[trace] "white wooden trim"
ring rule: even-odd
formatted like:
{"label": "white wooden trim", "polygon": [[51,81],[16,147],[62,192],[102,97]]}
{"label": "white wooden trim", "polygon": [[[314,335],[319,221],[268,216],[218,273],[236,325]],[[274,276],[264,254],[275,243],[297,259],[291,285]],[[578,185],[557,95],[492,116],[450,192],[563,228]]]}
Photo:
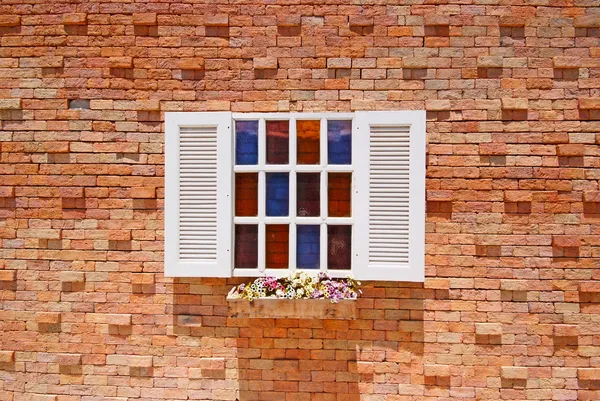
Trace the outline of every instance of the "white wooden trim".
{"label": "white wooden trim", "polygon": [[[231,127],[232,121],[230,112],[191,113],[175,112],[165,114],[165,268],[165,276],[176,277],[231,277],[232,209],[231,185],[232,181],[232,138]],[[180,241],[179,223],[180,219],[180,176],[180,127],[216,127],[217,145],[217,196],[215,200],[217,205],[216,258],[208,260],[181,260],[179,255]]]}

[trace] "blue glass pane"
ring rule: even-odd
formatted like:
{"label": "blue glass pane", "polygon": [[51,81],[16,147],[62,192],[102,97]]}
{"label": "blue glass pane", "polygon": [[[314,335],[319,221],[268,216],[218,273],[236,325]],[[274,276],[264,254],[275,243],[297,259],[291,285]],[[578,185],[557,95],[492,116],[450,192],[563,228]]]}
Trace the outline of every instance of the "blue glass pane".
{"label": "blue glass pane", "polygon": [[328,121],[328,164],[351,164],[352,160],[351,158],[352,136],[351,137],[352,129],[352,122],[348,120],[349,121]]}
{"label": "blue glass pane", "polygon": [[318,269],[320,264],[320,226],[316,225],[297,225],[297,268],[308,269]]}
{"label": "blue glass pane", "polygon": [[236,138],[235,155],[237,165],[253,165],[258,163],[258,121],[236,121],[235,126]]}
{"label": "blue glass pane", "polygon": [[266,173],[266,216],[289,216],[289,177],[288,173]]}

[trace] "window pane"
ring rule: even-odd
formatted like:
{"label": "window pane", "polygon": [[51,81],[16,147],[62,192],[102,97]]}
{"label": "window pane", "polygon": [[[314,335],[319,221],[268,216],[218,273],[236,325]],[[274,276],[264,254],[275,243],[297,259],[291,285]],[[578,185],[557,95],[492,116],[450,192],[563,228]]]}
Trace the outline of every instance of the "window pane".
{"label": "window pane", "polygon": [[297,164],[320,164],[320,121],[316,121],[297,121]]}
{"label": "window pane", "polygon": [[328,213],[329,217],[351,217],[351,173],[328,173]]}
{"label": "window pane", "polygon": [[266,173],[266,216],[289,216],[289,173]]}
{"label": "window pane", "polygon": [[266,121],[266,147],[267,145],[266,160],[267,164],[288,164],[289,160],[289,121]]}
{"label": "window pane", "polygon": [[308,269],[318,269],[320,264],[320,226],[316,225],[297,225],[297,268]]}
{"label": "window pane", "polygon": [[235,268],[257,268],[258,264],[258,225],[235,225],[235,241],[234,258]]}
{"label": "window pane", "polygon": [[352,125],[352,121],[328,121],[328,164],[351,164]]}
{"label": "window pane", "polygon": [[340,226],[328,226],[328,251],[328,269],[339,270],[348,270],[351,266],[351,236],[352,226],[346,225]]}
{"label": "window pane", "polygon": [[266,268],[279,269],[283,269],[288,268],[289,264],[289,225],[266,225]]}
{"label": "window pane", "polygon": [[258,173],[235,173],[235,216],[258,216]]}
{"label": "window pane", "polygon": [[297,173],[297,216],[320,216],[320,173]]}
{"label": "window pane", "polygon": [[241,165],[253,165],[258,163],[258,121],[235,121],[236,143],[235,150],[236,164]]}

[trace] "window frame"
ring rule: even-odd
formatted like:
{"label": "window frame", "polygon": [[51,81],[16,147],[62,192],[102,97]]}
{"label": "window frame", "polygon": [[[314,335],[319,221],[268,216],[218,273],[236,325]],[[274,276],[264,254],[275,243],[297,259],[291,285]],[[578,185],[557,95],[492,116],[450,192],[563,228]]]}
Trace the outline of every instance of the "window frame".
{"label": "window frame", "polygon": [[[354,153],[354,134],[356,130],[355,113],[316,112],[298,113],[232,113],[232,182],[235,182],[235,173],[258,173],[258,217],[235,217],[235,188],[232,188],[232,212],[231,241],[232,253],[231,257],[232,277],[285,276],[296,271],[301,271],[313,276],[323,271],[332,277],[345,277],[353,273],[352,261],[350,268],[345,270],[327,270],[328,237],[327,227],[331,225],[351,225],[351,255],[354,254],[355,195],[354,182],[356,160]],[[292,225],[320,225],[320,269],[298,269],[296,265],[297,231]],[[340,165],[328,163],[328,138],[327,123],[329,121],[352,121],[352,159],[350,164]],[[328,214],[328,176],[330,172],[352,173],[351,189],[351,217],[321,217]],[[266,203],[266,175],[270,172],[289,172],[289,215],[285,217],[266,217],[265,207]],[[258,265],[256,269],[236,268],[234,264],[235,248],[235,224],[258,224]],[[320,173],[320,217],[308,217],[296,216],[297,181],[297,173]],[[265,226],[268,224],[282,224],[289,225],[288,260],[289,267],[285,269],[269,269],[265,267],[266,257]],[[235,158],[235,121],[258,121],[258,163],[254,165],[237,165]],[[296,123],[298,121],[320,121],[320,160],[318,164],[297,164],[297,146]],[[287,165],[266,163],[266,121],[282,121],[289,120],[289,156]]]}

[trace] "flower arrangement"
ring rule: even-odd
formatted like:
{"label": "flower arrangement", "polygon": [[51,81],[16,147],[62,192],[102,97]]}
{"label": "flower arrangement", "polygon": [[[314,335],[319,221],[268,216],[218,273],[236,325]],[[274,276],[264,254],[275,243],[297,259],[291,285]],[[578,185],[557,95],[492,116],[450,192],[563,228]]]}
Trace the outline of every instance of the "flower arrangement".
{"label": "flower arrangement", "polygon": [[357,298],[361,291],[359,282],[350,277],[343,279],[334,279],[330,277],[324,272],[320,272],[316,277],[310,276],[303,272],[296,272],[287,277],[279,278],[272,276],[256,278],[251,284],[241,284],[233,288],[229,294],[229,298],[236,299],[246,299],[250,301],[260,298],[301,299],[329,299],[333,303],[337,303],[339,300],[348,299],[352,300]]}

